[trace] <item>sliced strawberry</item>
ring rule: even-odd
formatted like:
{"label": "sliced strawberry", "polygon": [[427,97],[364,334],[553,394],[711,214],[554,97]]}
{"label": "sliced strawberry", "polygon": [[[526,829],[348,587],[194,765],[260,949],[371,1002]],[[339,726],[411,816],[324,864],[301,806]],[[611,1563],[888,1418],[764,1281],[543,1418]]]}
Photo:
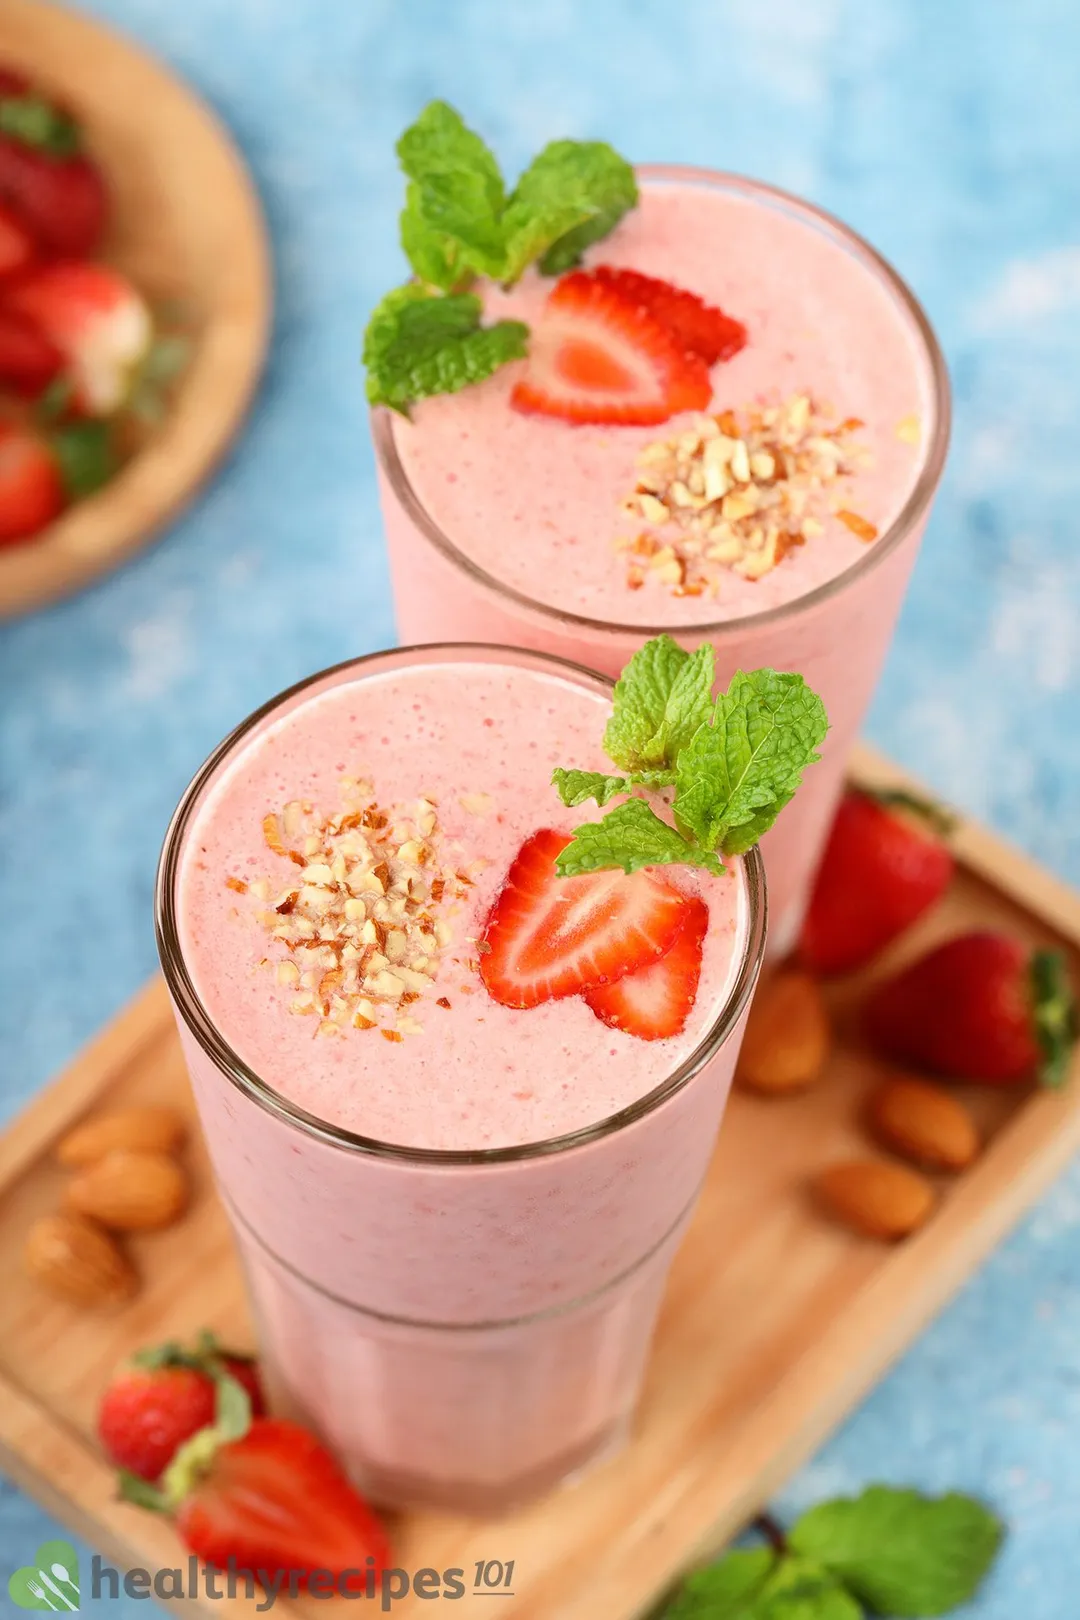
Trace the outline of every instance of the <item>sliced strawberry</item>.
{"label": "sliced strawberry", "polygon": [[12,210],[0,204],[0,280],[27,268],[35,256],[35,246],[33,238],[26,226]]}
{"label": "sliced strawberry", "polygon": [[596,1016],[607,1025],[645,1040],[660,1040],[676,1035],[683,1029],[696,998],[702,960],[703,944],[708,925],[708,906],[699,898],[688,898],[686,917],[670,948],[660,959],[615,981],[584,991],[584,999]]}
{"label": "sliced strawberry", "polygon": [[0,306],[0,385],[9,387],[25,398],[36,398],[64,370],[64,356],[35,324],[16,312]]}
{"label": "sliced strawberry", "polygon": [[37,435],[0,420],[0,545],[16,542],[30,537],[46,527],[64,508],[67,498],[59,463],[47,443]]}
{"label": "sliced strawberry", "polygon": [[314,1436],[294,1423],[258,1417],[244,1436],[221,1445],[208,1460],[199,1451],[200,1437],[193,1441],[190,1466],[182,1451],[168,1478],[169,1494],[183,1494],[176,1512],[176,1528],[189,1549],[207,1563],[223,1569],[231,1566],[271,1575],[295,1571],[296,1585],[303,1588],[314,1571],[328,1571],[340,1578],[339,1591],[361,1597],[369,1568],[376,1574],[389,1562],[389,1549],[383,1526],[349,1481],[336,1461]]}
{"label": "sliced strawberry", "polygon": [[599,265],[592,273],[596,279],[647,311],[670,330],[682,348],[699,356],[707,366],[730,359],[744,347],[747,341],[747,327],[717,307],[708,305],[697,295],[661,279],[632,270]]}
{"label": "sliced strawberry", "polygon": [[680,412],[706,408],[712,395],[707,367],[698,355],[685,352],[668,328],[633,300],[588,272],[576,271],[557,282],[531,335],[527,369],[512,391],[511,402],[516,409],[561,417],[579,423],[657,424]]}
{"label": "sliced strawberry", "polygon": [[691,902],[677,890],[642,870],[630,875],[611,869],[570,878],[559,877],[553,864],[571,836],[547,829],[536,832],[522,846],[488,916],[480,952],[480,975],[492,999],[508,1007],[527,1008],[613,981],[648,965],[669,950],[685,918]]}
{"label": "sliced strawberry", "polygon": [[4,306],[32,322],[64,356],[72,373],[76,406],[90,416],[109,415],[125,402],[135,383],[138,372],[150,349],[153,335],[150,313],[140,294],[118,271],[104,265],[79,262],[61,262],[38,267],[4,290]]}

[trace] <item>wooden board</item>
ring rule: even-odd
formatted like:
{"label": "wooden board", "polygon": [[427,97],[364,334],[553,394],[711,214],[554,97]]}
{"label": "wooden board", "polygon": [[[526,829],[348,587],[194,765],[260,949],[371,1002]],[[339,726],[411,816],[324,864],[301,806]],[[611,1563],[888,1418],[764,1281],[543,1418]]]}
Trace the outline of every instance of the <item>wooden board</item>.
{"label": "wooden board", "polygon": [[265,357],[272,301],[269,251],[258,198],[232,140],[209,108],[152,57],[95,21],[42,0],[4,0],[0,7],[0,63],[16,67],[70,106],[84,124],[89,149],[103,168],[113,201],[114,218],[102,255],[130,276],[153,306],[176,306],[193,349],[165,420],[131,462],[100,493],[68,510],[42,537],[0,550],[0,617],[21,612],[76,589],[145,544],[199,487],[226,449],[246,411]]}
{"label": "wooden board", "polygon": [[[1080,1146],[1080,1083],[1059,1094],[968,1089],[990,1141],[976,1168],[945,1188],[939,1211],[923,1232],[896,1249],[853,1238],[820,1218],[806,1196],[806,1176],[865,1144],[858,1117],[874,1064],[859,1048],[852,1013],[859,987],[848,983],[833,995],[841,1041],[825,1083],[798,1100],[733,1097],[702,1203],[674,1267],[634,1440],[621,1456],[576,1484],[499,1523],[417,1513],[394,1526],[398,1560],[405,1569],[473,1567],[477,1559],[515,1560],[514,1595],[500,1611],[527,1620],[633,1620],[683,1570],[727,1540],[850,1410]],[[179,1567],[180,1547],[166,1523],[116,1501],[110,1473],[91,1440],[96,1399],[113,1366],[133,1347],[210,1325],[232,1340],[248,1331],[231,1245],[199,1143],[193,1149],[199,1197],[183,1224],[136,1245],[148,1285],[118,1316],[96,1316],[52,1301],[19,1275],[18,1254],[30,1220],[55,1205],[63,1181],[49,1154],[56,1137],[88,1111],[128,1101],[167,1100],[192,1109],[163,985],[156,981],[0,1139],[0,1466],[119,1566]],[[877,970],[965,926],[1002,926],[1034,940],[1062,943],[1080,967],[1080,897],[979,826],[968,825],[956,837],[961,869],[949,897]],[[886,763],[863,753],[855,774],[877,784],[914,786]],[[242,1597],[198,1609],[208,1617],[249,1614],[252,1606]],[[393,1605],[399,1620],[420,1620],[429,1604],[413,1599]],[[316,1616],[319,1604],[278,1601],[275,1614]],[[485,1615],[471,1591],[454,1613]]]}

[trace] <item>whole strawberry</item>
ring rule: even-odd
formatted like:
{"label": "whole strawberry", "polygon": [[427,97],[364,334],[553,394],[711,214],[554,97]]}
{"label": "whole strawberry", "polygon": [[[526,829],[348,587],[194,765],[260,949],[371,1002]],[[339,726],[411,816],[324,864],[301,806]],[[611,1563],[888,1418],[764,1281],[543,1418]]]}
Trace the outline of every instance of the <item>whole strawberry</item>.
{"label": "whole strawberry", "polygon": [[98,1416],[98,1436],[112,1463],[147,1481],[158,1481],[181,1446],[195,1434],[214,1423],[220,1381],[224,1374],[242,1386],[254,1415],[263,1413],[264,1402],[254,1361],[233,1352],[221,1350],[211,1335],[204,1335],[190,1352],[173,1343],[139,1353],[112,1381],[103,1395]]}
{"label": "whole strawberry", "polygon": [[108,198],[104,180],[94,161],[82,150],[82,133],[76,121],[64,110],[37,92],[21,75],[0,68],[0,199],[26,228],[42,255],[76,258],[88,257],[99,247],[107,222]]}
{"label": "whole strawberry", "polygon": [[860,789],[848,789],[841,801],[816,879],[799,943],[801,959],[812,971],[825,976],[851,971],[871,960],[921,916],[945,892],[954,871],[953,859],[941,836],[948,826],[948,817],[935,805],[901,794],[874,794]]}
{"label": "whole strawberry", "polygon": [[1048,1087],[1064,1083],[1077,1033],[1076,1004],[1062,952],[1035,949],[1006,935],[990,932],[972,932],[947,941],[878,987],[866,1007],[866,1027],[872,1045],[887,1056],[955,1078],[1006,1086],[1037,1078]]}

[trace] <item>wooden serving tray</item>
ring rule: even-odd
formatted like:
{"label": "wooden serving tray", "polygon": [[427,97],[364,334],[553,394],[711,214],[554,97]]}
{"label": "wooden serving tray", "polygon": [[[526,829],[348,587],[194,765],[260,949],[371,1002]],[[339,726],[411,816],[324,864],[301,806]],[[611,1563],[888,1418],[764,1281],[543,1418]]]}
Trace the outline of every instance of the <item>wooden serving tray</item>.
{"label": "wooden serving tray", "polygon": [[[463,1567],[470,1584],[476,1560],[514,1560],[513,1592],[500,1609],[520,1620],[626,1620],[642,1615],[686,1566],[719,1548],[843,1418],[1062,1167],[1080,1142],[1080,1084],[1060,1093],[968,1091],[990,1143],[973,1170],[944,1186],[939,1211],[920,1233],[895,1249],[852,1236],[823,1220],[806,1195],[807,1176],[832,1160],[867,1149],[859,1116],[875,1063],[858,1045],[854,1013],[862,988],[852,980],[830,992],[840,1039],[826,1080],[797,1100],[733,1096],[702,1203],[674,1267],[634,1441],[618,1459],[527,1510],[493,1523],[428,1513],[405,1516],[393,1528],[398,1561],[405,1569]],[[226,1339],[248,1340],[249,1330],[229,1233],[212,1188],[163,985],[157,981],[0,1137],[0,1466],[118,1567],[173,1568],[186,1562],[168,1523],[116,1500],[112,1477],[91,1436],[97,1397],[115,1364],[138,1345],[212,1326]],[[64,1178],[50,1158],[53,1141],[86,1112],[134,1101],[168,1101],[192,1113],[196,1204],[180,1226],[135,1245],[146,1287],[119,1315],[97,1315],[57,1303],[21,1275],[20,1250],[30,1220],[56,1205]],[[1080,897],[981,827],[967,825],[955,838],[960,870],[949,896],[876,971],[964,927],[998,924],[1031,939],[1062,944],[1080,967]],[[859,781],[915,787],[900,771],[863,752],[854,765]],[[252,1613],[252,1602],[241,1597],[184,1608],[207,1618]],[[277,1600],[276,1615],[318,1616],[319,1602]],[[413,1598],[392,1605],[397,1620],[422,1620],[430,1604]],[[456,1615],[487,1615],[489,1606],[470,1588]]]}

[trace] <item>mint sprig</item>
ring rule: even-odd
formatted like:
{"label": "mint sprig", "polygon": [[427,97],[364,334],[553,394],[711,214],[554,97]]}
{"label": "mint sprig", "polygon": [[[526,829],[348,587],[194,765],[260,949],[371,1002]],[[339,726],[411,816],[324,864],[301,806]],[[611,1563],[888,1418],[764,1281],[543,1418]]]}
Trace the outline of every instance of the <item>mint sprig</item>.
{"label": "mint sprig", "polygon": [[406,414],[413,400],[434,394],[455,392],[492,374],[501,364],[524,355],[528,329],[521,322],[505,320],[486,327],[481,324],[481,302],[473,293],[431,297],[415,282],[390,293],[372,315],[365,338],[364,351],[368,399]]}
{"label": "mint sprig", "polygon": [[866,1612],[900,1618],[940,1616],[969,1601],[979,1589],[1000,1547],[1004,1529],[995,1515],[975,1499],[955,1492],[933,1499],[912,1490],[872,1485],[857,1498],[832,1500],[805,1512],[786,1535],[770,1520],[758,1521],[767,1527],[773,1545],[732,1551],[711,1567],[692,1573],[663,1611],[661,1620],[862,1620]]}
{"label": "mint sprig", "polygon": [[415,400],[458,389],[489,376],[503,364],[526,353],[527,328],[520,322],[503,321],[483,327],[479,302],[467,326],[461,307],[446,319],[435,311],[443,303],[464,296],[477,275],[510,285],[535,261],[544,274],[557,274],[577,263],[586,247],[606,236],[638,199],[633,168],[606,143],[557,140],[544,147],[508,194],[496,157],[447,102],[432,101],[400,138],[396,148],[407,182],[405,204],[400,217],[401,243],[417,281],[384,297],[369,320],[364,346],[368,399],[406,413]]}
{"label": "mint sprig", "polygon": [[602,807],[637,788],[655,791],[673,787],[673,826],[641,799],[632,796],[597,822],[579,827],[555,864],[563,877],[619,865],[629,873],[646,864],[689,864],[722,873],[721,856],[744,854],[765,833],[797,790],[805,767],[816,761],[828,727],[824,706],[800,675],[766,669],[736,674],[726,692],[713,700],[714,653],[707,642],[690,655],[666,634],[647,642],[627,665],[614,689],[612,715],[604,734],[604,750],[626,774],[619,777],[558,767],[552,777],[564,804],[575,807],[592,798]]}

